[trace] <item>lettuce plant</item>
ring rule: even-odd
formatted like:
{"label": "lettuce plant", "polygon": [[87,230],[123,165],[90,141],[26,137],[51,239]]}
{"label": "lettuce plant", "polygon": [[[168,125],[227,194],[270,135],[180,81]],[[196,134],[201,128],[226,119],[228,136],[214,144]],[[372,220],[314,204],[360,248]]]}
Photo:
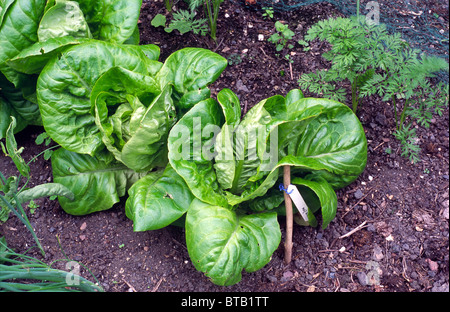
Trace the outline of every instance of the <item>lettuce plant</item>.
{"label": "lettuce plant", "polygon": [[117,1],[105,0],[96,1],[84,0],[75,1],[65,0],[9,0],[0,2],[0,77],[0,138],[4,137],[11,116],[15,117],[17,121],[16,131],[20,131],[28,125],[42,125],[41,119],[36,96],[36,82],[39,74],[48,61],[71,46],[93,39],[120,44],[125,43],[139,44],[139,33],[137,25],[142,0],[121,0]]}
{"label": "lettuce plant", "polygon": [[48,135],[64,148],[53,153],[52,162],[54,180],[70,188],[75,195],[75,202],[60,197],[60,204],[66,212],[77,215],[90,213],[111,208],[133,183],[150,171],[167,165],[167,141],[169,132],[179,118],[196,103],[210,97],[208,85],[216,80],[227,64],[227,60],[208,50],[197,48],[182,49],[169,56],[164,63],[159,62],[159,47],[152,45],[119,45],[91,39],[86,42],[72,47],[48,62],[38,78],[37,93],[43,124]]}
{"label": "lettuce plant", "polygon": [[337,199],[334,190],[344,187],[356,179],[365,167],[367,156],[367,144],[362,126],[351,110],[343,104],[325,99],[303,98],[302,91],[294,90],[285,96],[275,96],[258,103],[240,120],[240,105],[237,96],[230,90],[224,89],[217,96],[217,100],[209,99],[199,102],[186,113],[171,130],[168,138],[169,164],[165,171],[152,173],[134,184],[130,191],[126,206],[127,216],[133,220],[136,231],[162,228],[185,215],[186,239],[189,254],[195,267],[206,274],[217,285],[231,285],[241,280],[241,271],[253,272],[267,264],[280,242],[281,234],[277,220],[278,208],[283,203],[283,194],[277,188],[282,172],[279,168],[288,164],[292,168],[293,180],[308,201],[310,224],[318,224],[313,214],[321,208],[324,229],[336,215]]}

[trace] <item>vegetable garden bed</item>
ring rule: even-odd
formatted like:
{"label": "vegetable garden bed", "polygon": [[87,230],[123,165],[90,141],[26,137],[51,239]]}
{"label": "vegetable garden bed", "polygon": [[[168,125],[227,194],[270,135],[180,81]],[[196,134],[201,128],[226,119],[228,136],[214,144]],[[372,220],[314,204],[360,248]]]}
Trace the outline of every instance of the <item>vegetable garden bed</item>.
{"label": "vegetable garden bed", "polygon": [[[284,252],[283,243],[276,247],[271,259],[262,269],[252,273],[243,272],[239,283],[226,287],[215,285],[193,266],[186,245],[186,229],[173,226],[154,231],[134,232],[124,197],[111,209],[83,216],[73,216],[63,211],[57,201],[42,199],[34,201],[38,207],[28,216],[46,253],[45,262],[66,257],[81,262],[96,276],[106,291],[290,291],[448,291],[448,161],[449,151],[448,106],[442,116],[433,116],[428,129],[417,126],[416,133],[420,148],[420,162],[413,164],[401,156],[401,146],[394,136],[395,120],[392,107],[377,96],[370,96],[361,103],[357,115],[363,127],[368,146],[367,165],[361,175],[349,185],[337,191],[337,213],[327,228],[294,226],[292,262],[288,265],[283,262]],[[313,42],[309,51],[302,50],[299,45],[289,51],[291,62],[278,55],[274,45],[267,40],[274,31],[275,19],[292,26],[299,41],[310,26],[319,20],[341,15],[334,7],[328,4],[319,4],[302,8],[294,12],[277,14],[271,19],[234,2],[224,2],[220,11],[216,43],[208,38],[189,32],[183,35],[150,26],[156,14],[165,12],[164,2],[144,0],[138,24],[142,44],[155,44],[161,48],[160,62],[164,62],[174,52],[186,47],[198,47],[211,50],[228,60],[228,66],[210,87],[212,98],[220,98],[222,89],[230,88],[239,98],[242,117],[246,115],[258,102],[276,95],[286,96],[290,90],[299,88],[297,81],[301,74],[327,68],[331,65],[320,56],[328,45]],[[0,227],[0,235],[5,237],[9,247],[23,252],[36,243],[18,219],[12,216]],[[33,142],[44,129],[36,126],[30,126],[16,135],[17,144],[25,148],[22,156],[28,161],[46,148]],[[31,177],[29,187],[53,181],[51,163],[40,157],[31,164]],[[1,155],[0,168],[5,176],[16,174],[11,159]],[[285,235],[285,220],[279,216],[282,242]],[[94,140],[84,144],[83,148],[95,150]],[[130,73],[111,72],[111,79],[120,75],[131,77]],[[122,157],[128,157],[124,149],[116,152]],[[206,104],[198,112],[212,111]],[[89,274],[81,268],[82,276],[89,279]],[[350,107],[352,100],[349,94],[346,102]],[[342,87],[350,91],[350,86],[343,82]],[[64,264],[58,263],[54,266],[64,269]],[[177,162],[170,163],[177,170]],[[225,93],[227,100],[233,96]],[[104,109],[100,103],[97,110]],[[54,135],[59,133],[56,125]],[[31,252],[39,257],[40,252]]]}

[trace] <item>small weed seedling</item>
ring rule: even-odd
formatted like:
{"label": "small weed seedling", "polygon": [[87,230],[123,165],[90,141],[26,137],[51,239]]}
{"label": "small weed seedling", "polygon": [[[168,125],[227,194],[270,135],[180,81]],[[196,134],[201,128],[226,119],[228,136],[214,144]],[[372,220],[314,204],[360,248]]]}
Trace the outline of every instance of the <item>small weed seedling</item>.
{"label": "small weed seedling", "polygon": [[227,59],[228,61],[229,66],[237,65],[241,63],[242,62],[242,58],[240,54],[232,53],[234,54],[230,54]]}
{"label": "small weed seedling", "polygon": [[264,19],[268,18],[273,19],[274,15],[274,9],[271,7],[264,7],[262,8],[264,12],[262,15]]}
{"label": "small weed seedling", "polygon": [[[276,51],[281,53],[286,47],[289,51],[294,48],[293,44],[289,43],[290,39],[291,41],[296,34],[289,28],[289,26],[284,24],[279,21],[276,21],[275,26],[276,32],[272,36],[268,38],[268,41],[276,46]],[[293,79],[292,65],[294,61],[288,51],[284,56],[284,58],[289,64],[291,80]],[[279,53],[275,54],[279,57]]]}
{"label": "small weed seedling", "polygon": [[[276,52],[280,52],[287,46],[288,42],[288,41],[292,40],[295,34],[292,30],[289,29],[289,26],[284,24],[279,21],[278,20],[275,24],[275,26],[276,32],[269,37],[268,41],[276,45]],[[294,45],[288,45],[288,48],[292,49]]]}
{"label": "small weed seedling", "polygon": [[[51,144],[52,140],[46,132],[44,132],[37,136],[35,142],[38,145],[40,145],[44,143],[47,148],[50,144]],[[45,160],[49,160],[51,157],[53,153],[53,148],[49,148],[45,150],[43,156]]]}

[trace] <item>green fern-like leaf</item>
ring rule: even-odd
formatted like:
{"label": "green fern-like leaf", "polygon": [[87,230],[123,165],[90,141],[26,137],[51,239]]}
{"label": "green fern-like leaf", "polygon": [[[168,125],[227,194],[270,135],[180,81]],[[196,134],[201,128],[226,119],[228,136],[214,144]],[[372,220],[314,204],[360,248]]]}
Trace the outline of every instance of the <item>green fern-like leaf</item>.
{"label": "green fern-like leaf", "polygon": [[197,34],[201,34],[202,36],[206,35],[208,31],[207,20],[205,19],[196,19],[195,17],[196,15],[193,11],[181,10],[173,13],[173,18],[169,26],[164,29],[169,33],[174,30],[178,30],[182,35],[191,31]]}

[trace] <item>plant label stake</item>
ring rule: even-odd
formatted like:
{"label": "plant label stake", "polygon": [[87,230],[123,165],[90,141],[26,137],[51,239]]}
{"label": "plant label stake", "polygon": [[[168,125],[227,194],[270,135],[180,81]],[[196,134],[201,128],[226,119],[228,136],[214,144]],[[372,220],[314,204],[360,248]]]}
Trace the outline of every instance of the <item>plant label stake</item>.
{"label": "plant label stake", "polygon": [[287,189],[287,193],[290,197],[294,205],[297,209],[299,213],[302,220],[304,221],[305,225],[309,225],[308,214],[308,207],[306,203],[296,186],[291,184]]}
{"label": "plant label stake", "polygon": [[288,264],[291,262],[292,256],[292,248],[293,242],[292,244],[293,222],[293,215],[292,202],[287,190],[290,185],[290,166],[284,166],[284,173],[283,180],[284,186],[285,192],[284,190],[284,195],[286,210],[286,228],[285,251],[285,263]]}

